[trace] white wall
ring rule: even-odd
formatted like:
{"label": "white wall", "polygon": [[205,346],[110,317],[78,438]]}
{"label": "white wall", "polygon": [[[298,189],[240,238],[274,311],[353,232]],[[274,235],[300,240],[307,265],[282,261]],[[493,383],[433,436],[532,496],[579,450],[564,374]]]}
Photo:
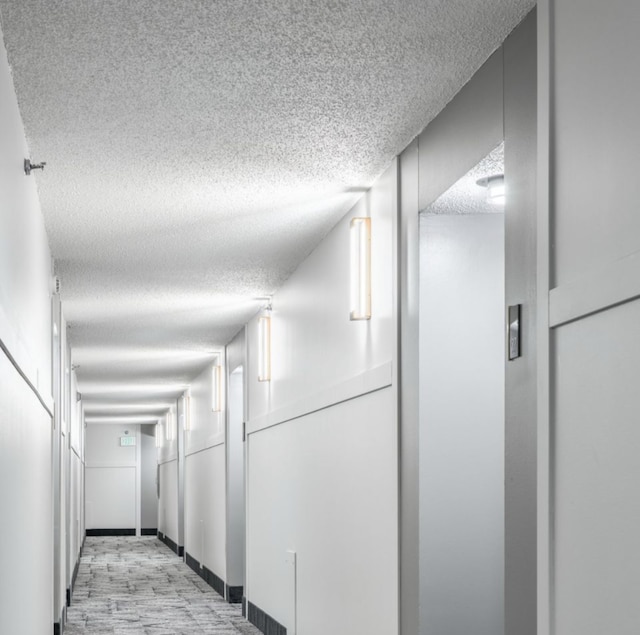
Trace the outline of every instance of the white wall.
{"label": "white wall", "polygon": [[[191,406],[190,429],[185,434],[185,498],[184,502],[185,524],[185,551],[226,582],[226,500],[225,413],[212,411],[212,398],[213,394],[211,365],[209,366],[190,384]],[[218,362],[223,366],[222,373],[223,378],[225,374],[223,355]],[[224,398],[225,387],[222,379],[222,394]],[[226,408],[223,397],[222,409]]]}
{"label": "white wall", "polygon": [[504,319],[504,214],[458,215],[423,215],[420,227],[420,507],[421,532],[420,555],[421,633],[473,633],[477,635],[498,635],[503,632],[504,501],[504,376],[505,352]]}
{"label": "white wall", "polygon": [[30,156],[26,141],[4,46],[0,46],[0,164],[0,338],[31,382],[47,399],[51,400],[51,307],[50,303],[51,261],[47,238],[39,204],[35,176],[26,177],[23,170],[23,160]]}
{"label": "white wall", "polygon": [[89,424],[86,429],[86,529],[136,529],[138,515],[136,490],[137,486],[136,471],[138,467],[137,454],[137,446],[120,447],[120,438],[128,430],[130,436],[138,437],[139,444],[139,425],[135,424],[120,425],[114,424]]}
{"label": "white wall", "polygon": [[163,416],[157,426],[157,432],[158,446],[157,451],[158,475],[160,487],[160,496],[158,502],[158,530],[172,540],[176,545],[180,545],[179,526],[179,484],[178,480],[179,472],[178,455],[181,430],[177,401],[171,405],[167,414]]}
{"label": "white wall", "polygon": [[222,443],[214,447],[189,455],[186,460],[185,477],[185,550],[200,563],[226,582],[227,577],[226,562],[225,454],[225,448]]}
{"label": "white wall", "polygon": [[[33,635],[51,632],[54,615],[53,598],[52,481],[51,458],[52,454],[51,317],[50,293],[51,263],[44,225],[39,206],[35,178],[24,176],[22,163],[29,155],[4,47],[0,45],[0,344],[0,465],[0,508],[6,521],[0,524],[0,632]],[[21,373],[29,380],[34,390],[30,388]],[[13,358],[15,365],[11,363],[6,352]]]}
{"label": "white wall", "polygon": [[[257,382],[257,318],[248,325],[248,397],[247,570],[246,591],[247,599],[284,625],[290,632],[348,634],[392,635],[397,632],[398,615],[397,596],[397,399],[394,381],[397,337],[396,294],[395,288],[396,262],[397,165],[393,164],[288,280],[273,298],[272,327],[272,381]],[[352,216],[372,217],[372,317],[370,321],[349,321],[349,221]],[[288,551],[297,552],[297,573],[293,564]]]}
{"label": "white wall", "polygon": [[246,530],[245,513],[245,463],[243,434],[244,408],[244,394],[243,367],[239,366],[229,375],[228,398],[227,462],[227,583],[231,586],[244,586],[245,557],[245,534]]}
{"label": "white wall", "polygon": [[158,475],[160,486],[160,497],[158,501],[158,530],[178,545],[178,464],[177,460],[172,460],[159,464],[158,469]]}
{"label": "white wall", "polygon": [[141,528],[148,529],[158,528],[158,508],[157,485],[156,481],[157,477],[157,458],[155,432],[155,425],[141,425]]}

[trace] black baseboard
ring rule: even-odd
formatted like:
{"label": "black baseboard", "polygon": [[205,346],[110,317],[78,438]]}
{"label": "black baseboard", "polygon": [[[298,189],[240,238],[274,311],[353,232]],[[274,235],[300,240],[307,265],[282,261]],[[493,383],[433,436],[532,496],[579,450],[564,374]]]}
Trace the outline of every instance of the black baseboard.
{"label": "black baseboard", "polygon": [[236,604],[242,602],[243,596],[243,586],[232,586],[226,585],[226,591],[225,596],[228,602]]}
{"label": "black baseboard", "polygon": [[115,529],[86,529],[86,536],[135,536],[136,532],[135,528],[117,528]]}
{"label": "black baseboard", "polygon": [[201,575],[200,566],[199,562],[194,558],[187,552],[185,554],[185,561],[188,566],[195,572],[199,575]]}
{"label": "black baseboard", "polygon": [[53,624],[53,631],[54,635],[63,635],[66,622],[66,606],[64,606],[61,612],[59,621]]}
{"label": "black baseboard", "polygon": [[74,567],[74,570],[72,575],[71,590],[73,592],[76,582],[79,570],[80,563],[80,559],[79,557]]}
{"label": "black baseboard", "polygon": [[245,619],[247,616],[247,601],[245,596],[243,596],[242,599],[242,615]]}
{"label": "black baseboard", "polygon": [[251,623],[263,633],[266,635],[286,635],[286,628],[258,607],[250,602],[248,602],[247,620]]}
{"label": "black baseboard", "polygon": [[[185,552],[185,560],[186,564],[216,591],[221,597],[225,598],[225,592],[228,587],[222,579],[205,566],[200,567],[200,563],[187,552]],[[236,587],[230,587],[235,589]]]}
{"label": "black baseboard", "polygon": [[206,582],[222,597],[225,598],[225,582],[221,578],[211,571],[205,566],[203,566],[201,575]]}
{"label": "black baseboard", "polygon": [[141,531],[141,535],[146,536],[156,536],[158,532],[157,533],[157,528],[142,528]]}
{"label": "black baseboard", "polygon": [[158,531],[157,534],[158,539],[171,549],[175,553],[180,557],[182,557],[184,552],[184,548],[178,545],[171,539],[163,533]]}

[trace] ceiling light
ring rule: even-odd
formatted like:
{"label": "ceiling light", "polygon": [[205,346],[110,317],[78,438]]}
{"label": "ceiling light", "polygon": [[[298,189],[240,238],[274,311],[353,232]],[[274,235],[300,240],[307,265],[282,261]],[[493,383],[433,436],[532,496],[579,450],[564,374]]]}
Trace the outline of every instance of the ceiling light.
{"label": "ceiling light", "polygon": [[504,206],[506,197],[505,196],[506,191],[503,173],[490,176],[481,178],[475,183],[482,187],[487,188],[487,192],[486,201],[492,204]]}
{"label": "ceiling light", "polygon": [[258,358],[258,381],[264,382],[271,380],[271,316],[268,310],[259,318],[258,325],[258,335],[259,343]]}
{"label": "ceiling light", "polygon": [[371,219],[367,217],[358,217],[351,220],[350,229],[350,250],[351,262],[350,266],[351,282],[351,297],[350,320],[367,320],[371,318]]}

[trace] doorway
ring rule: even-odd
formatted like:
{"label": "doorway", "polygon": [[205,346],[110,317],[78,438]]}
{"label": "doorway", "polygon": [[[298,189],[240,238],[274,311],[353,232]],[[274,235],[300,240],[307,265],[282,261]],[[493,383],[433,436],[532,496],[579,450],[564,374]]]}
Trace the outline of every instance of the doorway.
{"label": "doorway", "polygon": [[504,147],[502,143],[420,214],[420,279],[419,358],[420,392],[419,398],[420,442],[420,633],[495,635],[504,634],[504,516],[505,290],[505,224],[504,201],[491,201],[486,177],[504,181]]}

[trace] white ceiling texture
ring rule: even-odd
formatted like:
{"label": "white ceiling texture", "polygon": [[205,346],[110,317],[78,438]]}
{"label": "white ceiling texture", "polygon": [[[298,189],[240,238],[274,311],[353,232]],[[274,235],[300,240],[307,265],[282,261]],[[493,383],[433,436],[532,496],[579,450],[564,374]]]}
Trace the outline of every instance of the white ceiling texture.
{"label": "white ceiling texture", "polygon": [[53,254],[88,420],[153,421],[262,305],[259,298],[272,294],[398,153],[436,115],[534,5],[530,0],[83,0],[0,0],[0,19],[33,161],[47,161],[46,169],[35,176]]}

